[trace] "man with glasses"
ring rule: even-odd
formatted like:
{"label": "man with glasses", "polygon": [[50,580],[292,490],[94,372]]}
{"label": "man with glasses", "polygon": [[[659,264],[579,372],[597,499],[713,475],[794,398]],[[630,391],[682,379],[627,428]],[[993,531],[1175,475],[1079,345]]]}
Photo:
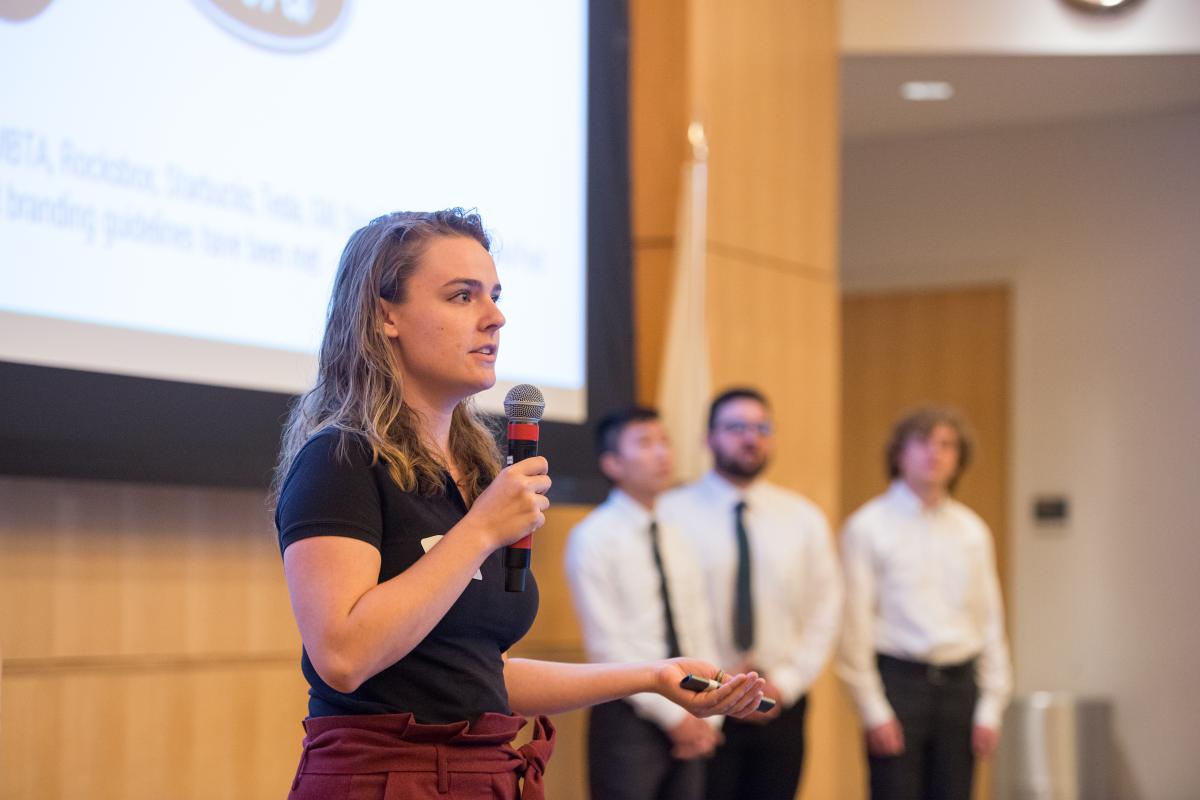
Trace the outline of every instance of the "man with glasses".
{"label": "man with glasses", "polygon": [[828,524],[821,511],[805,497],[759,478],[771,457],[774,442],[770,408],[764,395],[752,388],[730,388],[714,399],[710,407],[707,442],[714,461],[713,470],[694,483],[663,495],[659,514],[685,533],[701,560],[722,666],[728,670],[754,669],[767,679],[767,694],[778,702],[772,711],[738,720],[726,719],[723,728],[725,740],[708,766],[708,798],[793,799],[798,788],[803,761],[806,694],[828,659],[838,629],[842,592]]}

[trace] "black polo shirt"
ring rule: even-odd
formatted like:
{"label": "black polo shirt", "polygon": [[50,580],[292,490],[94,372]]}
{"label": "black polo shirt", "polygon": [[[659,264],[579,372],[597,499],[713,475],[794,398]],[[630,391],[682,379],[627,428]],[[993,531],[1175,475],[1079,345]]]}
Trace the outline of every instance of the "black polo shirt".
{"label": "black polo shirt", "polygon": [[[309,716],[413,712],[418,722],[433,723],[473,720],[486,711],[510,713],[501,657],[531,626],[539,604],[536,582],[528,580],[526,592],[512,593],[504,591],[503,549],[491,554],[460,596],[433,630],[404,658],[370,678],[352,693],[339,693],[320,679],[306,652],[302,652],[302,671],[310,686]],[[313,536],[344,536],[365,541],[379,549],[381,557],[379,583],[388,580],[411,566],[466,514],[466,505],[448,473],[444,491],[432,497],[400,490],[382,463],[372,465],[369,447],[361,436],[327,429],[313,435],[298,454],[283,485],[275,515],[282,553],[293,542]],[[339,439],[345,440],[345,458],[337,453]]]}

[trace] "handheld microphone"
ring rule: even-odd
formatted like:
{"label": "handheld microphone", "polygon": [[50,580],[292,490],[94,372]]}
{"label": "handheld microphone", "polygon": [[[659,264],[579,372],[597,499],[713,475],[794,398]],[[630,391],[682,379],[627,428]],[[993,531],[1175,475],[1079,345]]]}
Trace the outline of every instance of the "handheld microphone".
{"label": "handheld microphone", "polygon": [[[507,466],[537,455],[540,423],[545,407],[545,400],[540,390],[530,384],[522,384],[510,388],[504,400],[505,415],[507,419]],[[509,592],[523,592],[531,558],[532,535],[528,535],[505,549],[505,590]]]}

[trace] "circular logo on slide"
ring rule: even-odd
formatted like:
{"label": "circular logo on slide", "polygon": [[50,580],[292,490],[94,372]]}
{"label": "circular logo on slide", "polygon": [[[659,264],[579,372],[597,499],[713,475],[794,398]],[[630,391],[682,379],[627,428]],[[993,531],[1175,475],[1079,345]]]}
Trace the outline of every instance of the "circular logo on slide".
{"label": "circular logo on slide", "polygon": [[45,10],[52,0],[0,0],[0,19],[11,21],[24,21],[30,19]]}
{"label": "circular logo on slide", "polygon": [[211,19],[226,30],[247,41],[268,49],[294,51],[315,49],[332,40],[339,32],[346,18],[350,0],[194,0],[195,4]]}

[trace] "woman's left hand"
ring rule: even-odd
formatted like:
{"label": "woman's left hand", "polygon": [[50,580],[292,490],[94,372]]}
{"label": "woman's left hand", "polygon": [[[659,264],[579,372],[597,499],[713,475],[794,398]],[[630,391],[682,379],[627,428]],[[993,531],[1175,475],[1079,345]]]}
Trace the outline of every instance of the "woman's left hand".
{"label": "woman's left hand", "polygon": [[[684,658],[675,658],[659,663],[656,673],[657,691],[698,717],[721,715],[742,717],[755,712],[763,695],[765,680],[753,672],[731,675],[721,672],[713,665],[703,660]],[[721,688],[708,691],[696,692],[680,687],[680,682],[689,674],[717,680],[720,675]]]}

